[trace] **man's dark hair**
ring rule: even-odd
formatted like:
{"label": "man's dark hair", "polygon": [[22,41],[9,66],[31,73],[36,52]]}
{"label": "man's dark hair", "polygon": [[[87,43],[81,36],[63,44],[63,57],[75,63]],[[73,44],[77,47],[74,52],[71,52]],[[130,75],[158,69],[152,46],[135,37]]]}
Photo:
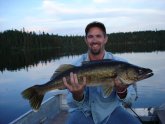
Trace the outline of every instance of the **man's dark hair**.
{"label": "man's dark hair", "polygon": [[106,35],[106,29],[103,23],[96,21],[90,23],[86,26],[85,31],[86,37],[90,29],[94,27],[98,27],[99,28],[103,31],[104,35]]}

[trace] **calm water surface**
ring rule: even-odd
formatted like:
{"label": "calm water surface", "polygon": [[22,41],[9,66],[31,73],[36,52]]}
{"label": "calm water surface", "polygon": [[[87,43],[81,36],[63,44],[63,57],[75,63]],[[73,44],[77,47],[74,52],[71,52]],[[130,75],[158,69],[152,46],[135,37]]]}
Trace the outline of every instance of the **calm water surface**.
{"label": "calm water surface", "polygon": [[[3,71],[3,73],[0,73],[0,124],[5,124],[10,122],[22,114],[26,112],[30,109],[29,105],[27,101],[23,99],[20,93],[26,88],[33,85],[37,84],[41,84],[47,82],[50,78],[56,68],[60,65],[64,63],[71,63],[80,56],[70,56],[68,57],[63,57],[57,60],[53,60],[49,62],[45,63],[39,63],[37,66],[15,71]],[[152,52],[150,53],[129,53],[115,54],[115,55],[126,59],[131,63],[141,66],[150,68],[154,71],[154,76],[148,79],[138,82],[138,96],[139,96],[138,100],[134,103],[133,107],[155,107],[159,106],[164,103],[165,103],[165,96],[164,98],[165,92],[165,52]],[[44,100],[48,98],[53,95],[53,92],[47,93],[44,99]]]}

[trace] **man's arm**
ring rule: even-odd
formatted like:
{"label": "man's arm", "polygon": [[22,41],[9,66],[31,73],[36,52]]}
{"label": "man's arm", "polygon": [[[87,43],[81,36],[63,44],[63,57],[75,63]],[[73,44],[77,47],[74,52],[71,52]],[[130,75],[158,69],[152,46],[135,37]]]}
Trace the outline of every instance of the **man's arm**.
{"label": "man's arm", "polygon": [[124,102],[124,104],[128,105],[132,105],[132,104],[136,99],[137,95],[136,97],[136,92],[132,85],[128,86],[124,85],[123,86],[119,79],[116,78],[114,81],[115,83],[115,87],[118,98]]}
{"label": "man's arm", "polygon": [[79,84],[78,82],[77,75],[72,73],[70,75],[70,82],[72,83],[68,84],[65,77],[63,79],[64,84],[67,88],[69,91],[69,93],[67,95],[67,104],[69,105],[70,109],[69,111],[75,111],[73,110],[77,109],[81,110],[86,116],[88,116],[90,109],[88,101],[89,99],[88,95],[89,91],[88,93],[88,88],[84,86],[86,86],[86,79],[84,76],[83,81],[83,82]]}

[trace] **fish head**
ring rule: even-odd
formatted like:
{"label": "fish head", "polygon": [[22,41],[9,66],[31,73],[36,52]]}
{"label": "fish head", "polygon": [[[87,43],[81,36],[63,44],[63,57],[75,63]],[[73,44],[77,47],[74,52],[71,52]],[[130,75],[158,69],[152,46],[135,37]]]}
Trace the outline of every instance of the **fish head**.
{"label": "fish head", "polygon": [[128,85],[132,84],[138,81],[151,77],[153,74],[152,70],[148,68],[145,68],[137,66],[130,64],[125,64],[127,65],[123,65],[119,70],[118,73],[118,77],[121,81],[123,84]]}

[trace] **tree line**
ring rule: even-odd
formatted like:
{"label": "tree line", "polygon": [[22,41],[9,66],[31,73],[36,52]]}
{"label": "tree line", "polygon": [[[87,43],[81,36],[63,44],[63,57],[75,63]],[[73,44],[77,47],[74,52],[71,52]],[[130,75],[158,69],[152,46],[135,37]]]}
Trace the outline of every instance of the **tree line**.
{"label": "tree line", "polygon": [[[26,32],[25,30],[21,30],[21,31],[14,29],[16,30],[7,30],[3,32],[0,32],[0,52],[5,52],[10,50],[15,51],[29,51],[38,50],[57,49],[62,50],[66,52],[77,51],[85,51],[87,47],[84,41],[84,36],[72,35],[61,36],[57,34],[51,34],[43,32],[38,34],[35,32]],[[135,50],[140,48],[142,47],[146,47],[149,45],[157,50],[164,50],[165,42],[165,30],[160,30],[158,31],[147,31],[127,32],[123,33],[125,32],[114,33],[108,34],[108,42],[106,47],[107,49],[111,49],[113,51],[119,51],[122,49],[128,51],[130,51],[129,50],[131,46],[131,50]]]}
{"label": "tree line", "polygon": [[[0,49],[1,51],[12,50],[19,51],[17,50],[26,51],[40,50],[55,49],[63,49],[68,50],[71,48],[67,47],[70,46],[74,47],[72,49],[79,49],[78,46],[82,46],[81,48],[84,48],[83,40],[83,36],[62,36],[51,34],[50,34],[43,32],[39,34],[35,33],[36,32],[31,32],[19,31],[15,29],[16,30],[9,30],[2,32],[0,32]],[[83,43],[83,46],[82,45]]]}
{"label": "tree line", "polygon": [[[1,57],[0,66],[0,71],[2,72],[5,70],[9,70],[28,69],[29,66],[34,66],[38,64],[39,62],[46,63],[49,61],[58,59],[63,56],[69,56],[78,55],[83,53],[87,51],[87,49],[86,45],[84,41],[84,36],[62,36],[51,34],[50,34],[43,32],[38,34],[34,32],[25,32],[24,30],[20,31],[16,30],[6,30],[8,31],[0,32],[0,59]],[[163,31],[146,31],[119,33],[114,33],[108,34],[108,42],[106,46],[106,50],[114,53],[131,52],[143,52],[160,51],[164,51],[165,49],[165,31],[161,30]]]}

